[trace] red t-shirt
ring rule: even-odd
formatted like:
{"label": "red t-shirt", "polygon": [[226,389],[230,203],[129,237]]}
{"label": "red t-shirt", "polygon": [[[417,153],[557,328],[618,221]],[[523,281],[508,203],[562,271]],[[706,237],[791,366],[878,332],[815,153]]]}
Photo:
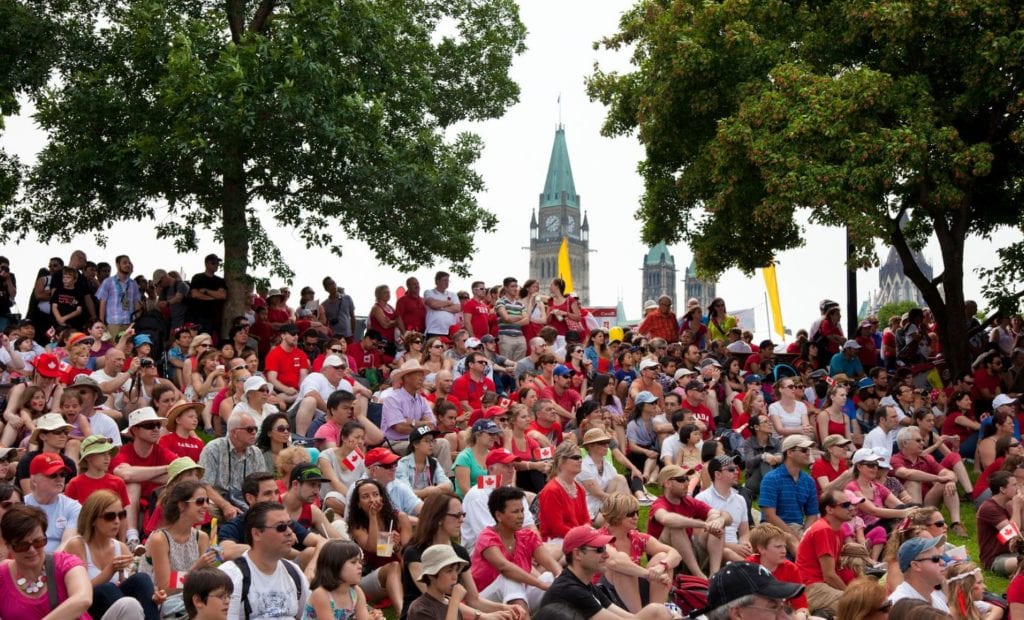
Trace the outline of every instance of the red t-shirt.
{"label": "red t-shirt", "polygon": [[[122,445],[119,452],[111,461],[108,471],[114,472],[120,464],[126,464],[137,467],[159,467],[168,465],[179,456],[156,443],[148,456],[144,458],[138,455],[133,442]],[[163,483],[142,482],[141,487],[141,497],[146,500],[153,491],[160,487]]]}
{"label": "red t-shirt", "polygon": [[[655,501],[649,510],[648,534],[659,539],[663,531],[663,525],[653,517],[661,508],[671,513],[706,521],[711,510],[710,506],[704,502],[690,497],[684,497],[677,505],[670,502],[663,496]],[[692,536],[692,531],[687,527],[687,534]]]}
{"label": "red t-shirt", "polygon": [[976,500],[988,489],[988,483],[990,475],[995,472],[1000,470],[1005,461],[1005,457],[997,457],[990,465],[984,469],[975,483],[972,498]]}
{"label": "red t-shirt", "polygon": [[[834,336],[835,335],[842,337],[844,336],[841,327],[832,323],[829,319],[823,319],[820,324],[819,331],[822,337]],[[840,344],[831,340],[828,340],[826,346],[828,353],[833,354],[839,352]]]}
{"label": "red t-shirt", "polygon": [[966,427],[955,423],[956,419],[963,415],[976,422],[977,420],[972,412],[963,412],[956,411],[948,413],[943,422],[942,431],[942,435],[956,435],[960,437],[961,442],[965,442],[971,435],[977,432]]}
{"label": "red t-shirt", "polygon": [[472,337],[480,338],[490,333],[489,324],[489,317],[491,313],[491,309],[487,304],[473,299],[471,299],[462,304],[463,313],[470,316],[470,325],[472,329]]}
{"label": "red t-shirt", "polygon": [[835,560],[837,570],[843,544],[843,536],[841,530],[833,530],[825,518],[821,518],[814,522],[806,531],[798,546],[796,560],[802,581],[806,586],[824,581],[821,567],[819,557],[830,556]]}
{"label": "red t-shirt", "polygon": [[829,482],[836,480],[842,473],[846,471],[848,467],[846,461],[841,461],[838,470],[833,467],[828,459],[821,458],[814,462],[810,469],[811,475],[815,482],[816,487],[819,494],[821,493],[821,488],[818,482],[818,478],[822,477],[826,477]]}
{"label": "red t-shirt", "polygon": [[467,372],[454,381],[451,390],[451,396],[455,397],[458,401],[467,401],[475,413],[471,417],[470,424],[480,417],[479,412],[482,408],[481,400],[485,391],[496,391],[495,384],[487,376],[483,377],[481,382],[477,382],[473,381],[471,375]]}
{"label": "red t-shirt", "polygon": [[119,497],[123,507],[131,505],[124,480],[112,474],[108,473],[100,478],[92,478],[84,474],[80,474],[74,477],[68,482],[64,492],[66,496],[83,504],[90,495],[101,490],[109,490]]}
{"label": "red t-shirt", "polygon": [[707,430],[704,434],[703,440],[707,440],[711,439],[712,435],[716,428],[714,416],[704,403],[700,403],[695,406],[690,404],[688,400],[684,396],[680,408],[685,411],[691,411],[696,419],[702,422],[707,426]]}
{"label": "red t-shirt", "polygon": [[203,441],[197,437],[193,437],[183,438],[172,432],[162,436],[157,444],[180,457],[189,457],[198,464],[200,455],[205,445]]}
{"label": "red t-shirt", "polygon": [[367,368],[379,368],[387,362],[391,362],[391,358],[383,354],[380,350],[364,351],[362,346],[362,342],[356,342],[348,346],[347,353],[350,359],[355,360],[354,372],[359,372]]}
{"label": "red t-shirt", "polygon": [[[772,574],[779,581],[796,584],[802,584],[800,573],[798,567],[794,562],[784,559]],[[788,600],[791,606],[794,610],[809,609],[805,593],[801,592],[799,595]],[[760,554],[756,554],[746,557],[744,561],[760,565]]]}
{"label": "red t-shirt", "polygon": [[[971,390],[971,396],[972,400],[990,401],[995,395],[1000,387],[1000,377],[991,375],[985,368],[980,368],[974,372],[973,378],[975,383]],[[984,397],[980,391],[985,388],[992,396],[990,397]]]}
{"label": "red t-shirt", "polygon": [[309,360],[305,352],[296,347],[289,352],[285,351],[280,345],[272,349],[268,354],[265,361],[265,372],[277,372],[277,381],[291,388],[298,389],[300,382],[300,370],[309,370]]}
{"label": "red t-shirt", "polygon": [[1010,583],[1007,590],[1006,595],[1007,602],[1010,604],[1024,604],[1024,574],[1018,574]]}
{"label": "red t-shirt", "polygon": [[563,430],[561,424],[556,421],[549,427],[544,427],[535,419],[527,429],[527,432],[531,431],[535,431],[548,438],[555,447],[563,442]]}
{"label": "red t-shirt", "polygon": [[407,331],[416,331],[422,333],[425,331],[425,325],[426,307],[421,296],[413,296],[406,294],[396,301],[395,308],[395,313],[401,319],[404,326]]}
{"label": "red t-shirt", "polygon": [[515,532],[515,544],[511,552],[506,548],[494,526],[489,526],[480,533],[472,552],[471,574],[478,590],[482,591],[494,581],[500,574],[494,566],[484,558],[483,552],[490,547],[497,547],[505,558],[526,572],[531,572],[533,555],[538,547],[544,543],[533,529],[523,528]]}
{"label": "red t-shirt", "polygon": [[542,537],[545,541],[555,538],[564,538],[571,528],[581,525],[592,525],[586,501],[586,492],[580,484],[574,482],[576,490],[576,497],[572,499],[559,481],[552,479],[545,486],[539,494],[538,526]]}
{"label": "red t-shirt", "polygon": [[541,391],[541,398],[545,399],[549,399],[568,411],[573,412],[577,405],[581,404],[581,397],[578,391],[569,388],[565,389],[560,396],[553,387],[548,387]]}

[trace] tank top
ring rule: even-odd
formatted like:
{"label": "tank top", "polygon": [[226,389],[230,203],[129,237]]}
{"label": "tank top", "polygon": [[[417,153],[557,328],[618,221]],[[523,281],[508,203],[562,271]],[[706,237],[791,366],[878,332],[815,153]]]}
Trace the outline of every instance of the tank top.
{"label": "tank top", "polygon": [[[378,322],[371,312],[369,319],[370,327],[378,332],[387,341],[395,341],[395,328],[386,328]],[[396,311],[392,306],[378,302],[373,305],[381,310],[382,314],[390,321],[394,321],[396,317]]]}
{"label": "tank top", "polygon": [[[90,580],[93,579],[102,572],[101,568],[95,565],[92,558],[89,544],[83,540],[83,544],[85,549],[85,566]],[[118,542],[114,539],[111,539],[111,543],[115,557],[119,553]],[[116,584],[119,577],[118,572],[115,571],[111,576],[108,582]]]}
{"label": "tank top", "polygon": [[[337,607],[335,600],[332,593],[328,593],[331,605],[332,615],[333,620],[348,620],[355,617],[355,610],[354,606],[357,599],[356,591],[354,587],[350,587],[349,592],[350,597],[353,602],[353,609],[346,609]],[[304,620],[332,620],[329,619],[318,618],[314,609],[308,602],[305,607]]]}

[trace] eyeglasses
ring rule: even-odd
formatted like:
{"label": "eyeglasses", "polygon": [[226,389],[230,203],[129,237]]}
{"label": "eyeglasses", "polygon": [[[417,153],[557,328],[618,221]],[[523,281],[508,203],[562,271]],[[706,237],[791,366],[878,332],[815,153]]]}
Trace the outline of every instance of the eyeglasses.
{"label": "eyeglasses", "polygon": [[41,549],[45,547],[47,543],[45,536],[32,541],[18,541],[10,546],[11,550],[17,553],[23,553],[29,550],[29,548]]}
{"label": "eyeglasses", "polygon": [[853,503],[849,501],[839,503],[838,506],[844,509],[850,509],[853,505]]}
{"label": "eyeglasses", "polygon": [[127,510],[123,510],[118,512],[112,511],[106,512],[99,515],[100,518],[108,522],[113,522],[117,520],[125,520],[127,516]]}
{"label": "eyeglasses", "polygon": [[135,427],[145,430],[157,430],[161,427],[161,423],[156,421],[147,422],[136,424]]}
{"label": "eyeglasses", "polygon": [[566,457],[567,460],[571,460],[580,461],[582,460],[582,456],[581,456],[577,454]]}
{"label": "eyeglasses", "polygon": [[397,466],[397,462],[393,462],[395,463],[386,464],[378,463],[374,465],[383,469],[395,469]]}
{"label": "eyeglasses", "polygon": [[203,506],[207,503],[208,499],[207,497],[197,497],[187,500],[183,500],[187,503],[194,503],[198,506]]}
{"label": "eyeglasses", "polygon": [[237,429],[251,434],[255,434],[258,430],[258,427],[254,426],[249,426],[245,427],[240,427]]}
{"label": "eyeglasses", "polygon": [[632,511],[624,515],[628,518],[637,518],[639,515],[639,511]]}
{"label": "eyeglasses", "polygon": [[273,428],[273,430],[277,432],[287,432],[290,430],[288,426],[278,426]]}
{"label": "eyeglasses", "polygon": [[438,343],[430,346],[431,349],[443,349],[445,345],[441,344]]}
{"label": "eyeglasses", "polygon": [[682,476],[678,477],[674,477],[669,479],[669,481],[680,483],[687,483],[689,478],[688,476]]}
{"label": "eyeglasses", "polygon": [[265,530],[268,529],[272,529],[279,533],[284,533],[291,528],[292,522],[288,521],[289,522],[284,522],[273,525],[260,526],[259,529]]}
{"label": "eyeglasses", "polygon": [[210,344],[199,344],[194,347],[198,349],[201,348],[212,348],[212,345]]}
{"label": "eyeglasses", "polygon": [[810,452],[810,448],[806,447],[798,447],[794,448],[794,449],[801,452],[806,454]]}
{"label": "eyeglasses", "polygon": [[215,593],[211,593],[207,596],[210,597],[220,599],[221,601],[228,602],[232,596],[232,592],[223,591]]}
{"label": "eyeglasses", "polygon": [[944,520],[939,520],[937,521],[929,524],[929,526],[936,527],[946,527],[946,524]]}
{"label": "eyeglasses", "polygon": [[938,554],[934,555],[928,556],[921,558],[915,558],[911,561],[922,562],[929,561],[937,564],[943,561],[943,556]]}
{"label": "eyeglasses", "polygon": [[231,372],[233,372],[243,370],[247,368],[248,367],[244,364],[230,368]]}
{"label": "eyeglasses", "polygon": [[66,473],[62,472],[58,472],[58,473],[47,475],[45,477],[50,479],[51,480],[55,480],[59,479],[62,480],[66,479]]}
{"label": "eyeglasses", "polygon": [[796,387],[795,384],[786,384],[788,385],[784,385],[780,386],[780,389],[791,389]]}
{"label": "eyeglasses", "polygon": [[875,468],[876,470],[879,466],[877,462],[862,462],[861,465],[862,466],[870,468]]}
{"label": "eyeglasses", "polygon": [[461,519],[466,517],[466,512],[458,512],[456,513],[447,513],[447,516],[458,519]]}
{"label": "eyeglasses", "polygon": [[473,362],[472,363],[472,364],[485,365],[488,363],[486,360],[477,360]]}
{"label": "eyeglasses", "polygon": [[1009,446],[1009,448],[1013,448],[1018,447],[1022,444],[1019,442],[1015,442],[1017,443],[1011,443]]}

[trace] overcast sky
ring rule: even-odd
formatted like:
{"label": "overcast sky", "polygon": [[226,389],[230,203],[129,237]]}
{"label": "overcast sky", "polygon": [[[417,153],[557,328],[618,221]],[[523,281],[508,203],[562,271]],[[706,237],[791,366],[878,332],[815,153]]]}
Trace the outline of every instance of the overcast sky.
{"label": "overcast sky", "polygon": [[[635,215],[643,188],[636,167],[644,152],[635,138],[608,139],[599,134],[606,109],[586,97],[583,81],[598,60],[604,69],[629,70],[627,54],[612,55],[593,50],[593,42],[617,29],[619,15],[631,5],[621,0],[528,0],[521,3],[521,16],[528,29],[528,51],[517,59],[511,73],[522,89],[520,100],[503,118],[471,127],[484,139],[485,149],[477,167],[488,187],[478,200],[500,218],[496,233],[477,235],[471,278],[495,284],[508,275],[527,278],[530,214],[542,189],[559,114],[558,95],[576,187],[591,224],[591,304],[613,307],[621,297],[630,318],[640,316],[641,268],[647,248],[640,241],[640,225]],[[189,276],[202,269],[202,256],[211,251],[222,254],[209,233],[201,236],[208,241],[193,255],[178,255],[169,241],[156,240],[149,223],[120,225],[109,232],[110,246],[101,250],[90,236],[80,236],[72,244],[44,246],[32,241],[3,249],[20,281],[18,301],[24,307],[32,277],[51,255],[67,257],[73,248],[85,249],[92,261],[110,260],[122,251],[131,255],[137,272],[150,276],[155,268],[180,269]],[[779,255],[778,274],[785,325],[792,330],[807,326],[816,316],[818,299],[826,297],[845,303],[844,240],[842,229],[805,225],[806,247]],[[353,296],[358,313],[364,314],[373,302],[373,287],[384,282],[394,290],[409,276],[378,265],[364,243],[343,240],[345,255],[341,260],[322,250],[306,250],[293,232],[276,228],[274,237],[297,276],[292,291],[309,284],[322,296],[319,282],[329,273]],[[757,338],[767,337],[769,327],[764,308],[764,285],[759,273],[749,279],[733,269],[718,282],[718,294],[726,299],[730,310],[757,306]],[[27,106],[20,117],[9,119],[0,145],[30,162],[41,148],[46,137],[34,127]],[[972,277],[974,268],[994,263],[994,249],[1012,241],[1013,233],[1005,230],[990,241],[975,239],[968,241],[965,293],[977,298],[981,287]],[[682,272],[693,257],[688,247],[671,246],[679,270],[678,296],[682,298]],[[877,270],[858,274],[861,299],[878,286]],[[939,251],[934,241],[924,251],[938,275],[942,270]],[[423,283],[432,283],[432,273],[445,264],[424,268],[415,273]],[[468,290],[469,280],[453,279],[452,288]],[[888,249],[879,245],[883,260]]]}

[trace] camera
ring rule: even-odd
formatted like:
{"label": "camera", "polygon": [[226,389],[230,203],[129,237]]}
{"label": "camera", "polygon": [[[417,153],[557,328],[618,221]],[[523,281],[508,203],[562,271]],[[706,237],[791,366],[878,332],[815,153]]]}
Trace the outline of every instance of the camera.
{"label": "camera", "polygon": [[146,368],[154,366],[154,361],[151,359],[147,358],[143,358],[140,362],[140,367],[142,368]]}

